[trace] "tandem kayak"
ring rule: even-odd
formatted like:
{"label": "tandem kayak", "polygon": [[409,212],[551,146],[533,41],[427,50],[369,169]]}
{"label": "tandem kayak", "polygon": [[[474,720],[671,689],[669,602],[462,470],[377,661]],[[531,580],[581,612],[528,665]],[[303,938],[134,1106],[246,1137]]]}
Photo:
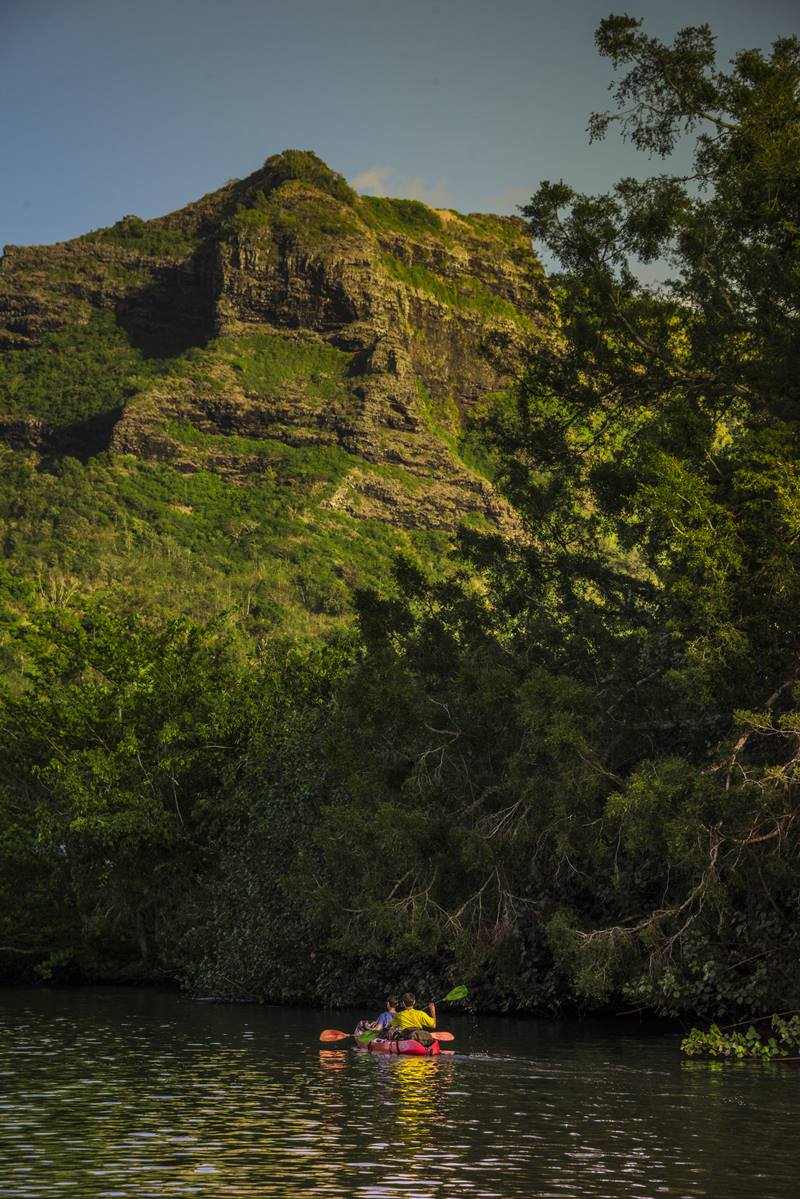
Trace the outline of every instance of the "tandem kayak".
{"label": "tandem kayak", "polygon": [[429,1047],[424,1046],[419,1042],[413,1039],[405,1040],[390,1040],[378,1038],[369,1042],[365,1045],[361,1045],[356,1042],[356,1047],[370,1052],[397,1055],[435,1056],[441,1053],[439,1042],[434,1040]]}

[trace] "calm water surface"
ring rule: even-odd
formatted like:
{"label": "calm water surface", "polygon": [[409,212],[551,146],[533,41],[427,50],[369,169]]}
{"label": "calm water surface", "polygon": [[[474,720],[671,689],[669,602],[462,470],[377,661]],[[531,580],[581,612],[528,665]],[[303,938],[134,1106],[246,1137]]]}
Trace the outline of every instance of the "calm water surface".
{"label": "calm water surface", "polygon": [[323,1026],[348,1027],[348,1017],[317,1011],[199,1004],[171,994],[125,990],[31,991],[0,991],[0,1195],[6,1198],[67,1195],[88,1199],[145,1199],[166,1196],[363,1199],[606,1199],[707,1197],[711,1199],[788,1199],[800,1195],[800,1067],[682,1061],[674,1035],[647,1036],[633,1027],[447,1017],[458,1052],[438,1059],[386,1058],[318,1045]]}

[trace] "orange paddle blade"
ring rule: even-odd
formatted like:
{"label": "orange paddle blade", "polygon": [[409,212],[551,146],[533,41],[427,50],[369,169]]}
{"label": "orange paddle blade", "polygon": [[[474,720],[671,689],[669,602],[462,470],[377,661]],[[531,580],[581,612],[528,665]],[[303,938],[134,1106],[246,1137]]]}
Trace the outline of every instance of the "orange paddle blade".
{"label": "orange paddle blade", "polygon": [[448,1031],[433,1031],[431,1034],[434,1039],[441,1042],[446,1042],[453,1041],[455,1038],[454,1034]]}

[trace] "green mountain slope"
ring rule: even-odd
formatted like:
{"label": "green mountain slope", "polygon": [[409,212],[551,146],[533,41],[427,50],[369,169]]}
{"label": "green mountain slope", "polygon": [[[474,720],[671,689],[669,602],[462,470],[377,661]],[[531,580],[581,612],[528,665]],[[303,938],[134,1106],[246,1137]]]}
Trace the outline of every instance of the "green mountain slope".
{"label": "green mountain slope", "polygon": [[434,561],[461,521],[514,534],[514,522],[469,431],[470,421],[514,377],[523,343],[536,334],[531,313],[543,276],[521,219],[431,210],[418,202],[357,197],[343,180],[310,152],[289,151],[269,159],[261,170],[167,216],[146,222],[132,216],[70,242],[48,247],[7,247],[0,265],[0,529],[16,604],[25,590],[48,600],[112,591],[127,605],[201,617],[234,608],[252,636],[283,628],[316,636],[342,620],[353,586],[377,580],[397,548]]}

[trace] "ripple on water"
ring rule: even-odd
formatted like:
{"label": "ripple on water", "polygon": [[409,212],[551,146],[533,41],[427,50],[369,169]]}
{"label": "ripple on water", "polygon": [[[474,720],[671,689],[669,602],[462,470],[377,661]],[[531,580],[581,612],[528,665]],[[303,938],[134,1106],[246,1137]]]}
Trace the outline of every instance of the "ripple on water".
{"label": "ripple on water", "polygon": [[794,1117],[800,1092],[800,1074],[785,1069],[685,1069],[673,1038],[647,1038],[572,1027],[491,1020],[457,1033],[465,1051],[440,1059],[388,1059],[315,1045],[318,1030],[329,1022],[324,1013],[195,1005],[174,995],[109,991],[0,994],[0,1193],[4,1199],[31,1199],[64,1193],[87,1199],[154,1199],[164,1197],[291,1199],[311,1194],[337,1199],[623,1199],[639,1194],[652,1199],[787,1199],[795,1183]]}

